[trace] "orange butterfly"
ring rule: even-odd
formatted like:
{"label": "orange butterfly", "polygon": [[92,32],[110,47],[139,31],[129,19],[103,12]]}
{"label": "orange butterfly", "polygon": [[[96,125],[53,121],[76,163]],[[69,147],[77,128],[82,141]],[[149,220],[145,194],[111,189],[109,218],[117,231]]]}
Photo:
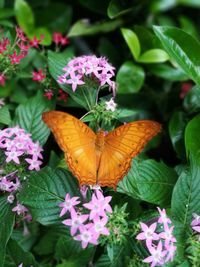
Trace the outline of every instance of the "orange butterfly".
{"label": "orange butterfly", "polygon": [[49,112],[45,112],[42,117],[44,121],[52,131],[58,144],[65,154],[66,161],[73,175],[78,178],[80,185],[86,184],[93,185],[108,186],[116,188],[117,184],[127,173],[131,166],[132,158],[138,154],[144,147],[147,142],[161,130],[161,125],[155,121],[143,120],[128,123],[117,128],[105,135],[103,130],[98,131],[96,134],[84,123],[70,114],[58,111],[51,111]]}

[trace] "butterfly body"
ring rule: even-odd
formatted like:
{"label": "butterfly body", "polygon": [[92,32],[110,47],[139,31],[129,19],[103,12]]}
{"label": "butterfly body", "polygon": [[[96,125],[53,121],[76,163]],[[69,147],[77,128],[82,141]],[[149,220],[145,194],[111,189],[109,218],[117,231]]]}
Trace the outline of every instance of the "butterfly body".
{"label": "butterfly body", "polygon": [[43,113],[43,119],[44,121],[52,131],[60,147],[64,152],[66,161],[74,176],[77,177],[81,185],[86,184],[93,185],[97,184],[101,186],[108,186],[116,188],[117,184],[127,173],[131,166],[132,158],[138,154],[149,140],[159,132],[161,128],[160,124],[154,121],[144,120],[128,123],[117,128],[105,135],[105,132],[101,129],[96,134],[85,124],[71,115],[63,112],[55,111],[51,111]]}

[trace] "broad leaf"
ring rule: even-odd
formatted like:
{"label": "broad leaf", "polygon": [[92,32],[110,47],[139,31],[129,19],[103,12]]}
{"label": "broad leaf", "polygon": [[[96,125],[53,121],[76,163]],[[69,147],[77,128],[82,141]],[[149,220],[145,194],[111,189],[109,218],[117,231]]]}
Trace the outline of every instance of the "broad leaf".
{"label": "broad leaf", "polygon": [[152,203],[159,205],[166,205],[170,203],[172,191],[177,178],[177,174],[174,170],[163,163],[159,163],[155,161],[150,159],[141,161],[137,158],[133,160],[131,169],[128,173],[118,185],[117,190],[119,192],[124,193],[134,198]]}
{"label": "broad leaf", "polygon": [[124,28],[122,28],[121,31],[124,38],[132,54],[136,61],[139,58],[141,50],[140,44],[139,40],[137,36],[132,30]]}
{"label": "broad leaf", "polygon": [[192,88],[191,88],[189,92],[186,95],[184,99],[183,105],[186,111],[191,114],[191,113],[195,113],[200,111],[200,87],[196,86]]}
{"label": "broad leaf", "polygon": [[160,40],[163,45],[163,46],[171,58],[175,60],[179,65],[186,73],[187,75],[199,85],[200,85],[200,78],[199,73],[200,69],[199,64],[200,66],[200,43],[190,35],[185,32],[184,31],[174,27],[162,27],[154,26],[154,30],[156,34]]}
{"label": "broad leaf", "polygon": [[14,225],[14,214],[11,210],[10,204],[8,204],[7,200],[7,196],[1,196],[0,199],[0,267],[3,267],[5,258],[6,248],[7,243],[12,233]]}
{"label": "broad leaf", "polygon": [[16,111],[16,115],[14,120],[13,125],[18,125],[22,128],[26,130],[27,132],[32,134],[32,139],[35,141],[39,141],[41,145],[44,145],[50,133],[49,129],[43,121],[42,118],[42,113],[49,110],[53,109],[54,105],[54,101],[49,101],[44,97],[40,91],[38,91],[37,95],[28,100],[25,104],[22,104],[17,107]]}
{"label": "broad leaf", "polygon": [[143,68],[134,64],[134,63],[130,61],[126,61],[120,68],[117,74],[116,80],[118,84],[118,93],[137,93],[141,88],[144,82],[145,73],[144,72]]}
{"label": "broad leaf", "polygon": [[186,151],[187,155],[190,155],[191,152],[193,156],[199,165],[200,165],[200,140],[199,136],[200,130],[200,114],[199,114],[196,116],[187,124],[185,132],[185,143]]}
{"label": "broad leaf", "polygon": [[11,119],[10,112],[8,106],[9,105],[6,105],[0,108],[0,123],[7,125],[9,125],[11,123]]}
{"label": "broad leaf", "polygon": [[54,170],[48,167],[36,172],[32,173],[29,179],[20,192],[19,198],[21,203],[22,203],[29,208],[34,219],[42,224],[46,225],[61,221],[59,217],[60,210],[59,203],[63,202],[66,194],[68,193],[72,196],[81,194],[78,188],[78,184],[76,179],[67,171],[59,169]]}
{"label": "broad leaf", "polygon": [[148,50],[142,54],[140,56],[137,61],[143,63],[158,63],[167,61],[169,58],[168,54],[163,50],[161,49],[152,49]]}

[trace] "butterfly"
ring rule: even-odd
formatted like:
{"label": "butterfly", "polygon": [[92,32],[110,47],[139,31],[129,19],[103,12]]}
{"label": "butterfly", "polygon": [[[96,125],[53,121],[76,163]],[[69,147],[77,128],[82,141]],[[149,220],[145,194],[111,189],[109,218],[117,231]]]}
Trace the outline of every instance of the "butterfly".
{"label": "butterfly", "polygon": [[44,112],[42,116],[43,120],[52,131],[58,144],[64,153],[67,164],[72,173],[78,180],[80,185],[91,185],[108,186],[116,189],[117,184],[128,172],[131,166],[132,158],[134,157],[144,148],[145,144],[161,130],[161,125],[155,121],[147,120],[140,120],[122,125],[107,134],[101,129],[96,133],[83,122],[70,114],[58,111],[50,111],[48,112]]}

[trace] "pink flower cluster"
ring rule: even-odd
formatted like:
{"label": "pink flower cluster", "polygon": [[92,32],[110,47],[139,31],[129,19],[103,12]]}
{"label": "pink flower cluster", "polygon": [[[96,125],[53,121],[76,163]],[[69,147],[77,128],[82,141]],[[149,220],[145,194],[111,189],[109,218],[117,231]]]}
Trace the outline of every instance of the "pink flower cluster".
{"label": "pink flower cluster", "polygon": [[62,69],[66,72],[64,74],[58,77],[58,83],[63,84],[71,84],[72,88],[72,89],[75,93],[76,90],[78,85],[82,85],[85,84],[85,76],[91,77],[96,79],[101,87],[105,86],[109,86],[113,93],[114,96],[115,94],[116,86],[115,82],[110,79],[115,75],[114,69],[115,70],[113,66],[109,64],[106,58],[102,57],[98,58],[93,55],[89,55],[91,56],[83,56],[77,57],[69,61],[67,65]]}
{"label": "pink flower cluster", "polygon": [[0,191],[13,192],[14,192],[19,188],[21,184],[20,183],[19,177],[17,175],[17,171],[15,171],[13,172],[6,175],[7,176],[0,177]]}
{"label": "pink flower cluster", "polygon": [[[199,215],[195,213],[192,214],[194,219],[193,219],[191,224],[192,228],[196,233],[200,233],[200,215]],[[200,241],[200,236],[199,234],[198,240]]]}
{"label": "pink flower cluster", "polygon": [[53,35],[53,42],[57,45],[61,44],[59,45],[64,46],[69,44],[69,39],[67,37],[63,36],[62,35],[60,32],[54,32]]}
{"label": "pink flower cluster", "polygon": [[32,74],[32,80],[39,82],[43,81],[45,79],[46,75],[45,71],[44,71],[41,69],[37,71],[33,71]]}
{"label": "pink flower cluster", "polygon": [[[177,247],[173,244],[176,242],[176,238],[173,236],[173,232],[174,226],[170,225],[172,224],[171,220],[167,217],[165,209],[161,210],[159,207],[158,209],[160,216],[158,219],[158,221],[154,223],[149,226],[141,222],[140,224],[143,232],[139,233],[136,238],[136,239],[141,240],[145,240],[146,246],[148,250],[151,255],[143,260],[143,262],[147,263],[151,263],[151,267],[163,265],[168,262],[173,260],[175,254],[176,248]],[[162,232],[156,232],[156,230],[157,226],[161,227],[165,230]]]}
{"label": "pink flower cluster", "polygon": [[[41,41],[41,39],[36,39],[38,38],[34,37],[33,40],[28,40],[24,33],[22,29],[18,27],[16,27],[16,38],[14,43],[12,44],[8,38],[2,38],[0,42],[0,57],[2,54],[4,62],[6,57],[10,60],[10,64],[13,65],[18,65],[24,57],[26,57],[28,53],[30,47],[33,47],[38,48],[38,46]],[[0,85],[3,86],[5,85],[5,82],[7,78],[5,74],[8,70],[8,68],[1,73],[0,74]]]}
{"label": "pink flower cluster", "polygon": [[107,213],[112,213],[112,209],[109,203],[111,200],[111,196],[104,197],[100,190],[95,190],[93,194],[90,202],[83,204],[83,207],[90,211],[89,214],[87,213],[84,214],[78,210],[77,206],[80,202],[78,197],[72,197],[72,199],[68,193],[66,196],[65,201],[59,205],[62,209],[60,215],[61,216],[68,212],[71,218],[63,221],[63,224],[70,226],[70,232],[74,239],[80,241],[82,244],[82,248],[86,248],[89,243],[97,246],[100,235],[109,235],[109,231],[106,225],[108,221]]}
{"label": "pink flower cluster", "polygon": [[23,205],[18,202],[17,201],[17,205],[11,210],[14,212],[18,215],[22,215],[24,220],[29,221],[33,220],[32,219],[32,216],[28,213],[28,209]]}
{"label": "pink flower cluster", "polygon": [[42,162],[40,159],[44,159],[41,153],[44,150],[40,147],[39,142],[33,142],[30,134],[25,133],[24,129],[22,129],[17,126],[16,127],[10,128],[4,128],[6,129],[0,131],[0,148],[4,150],[6,157],[6,162],[13,162],[17,164],[20,164],[20,157],[25,157],[25,161],[29,164],[28,168],[30,170],[34,170],[38,171]]}

